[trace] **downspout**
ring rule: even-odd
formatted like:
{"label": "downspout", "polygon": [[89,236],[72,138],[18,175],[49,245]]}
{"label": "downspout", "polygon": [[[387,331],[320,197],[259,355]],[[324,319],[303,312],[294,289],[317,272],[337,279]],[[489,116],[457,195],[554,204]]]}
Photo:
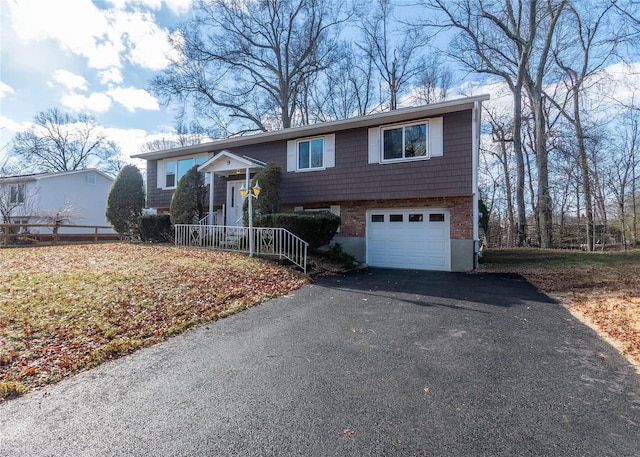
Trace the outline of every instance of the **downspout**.
{"label": "downspout", "polygon": [[477,269],[480,250],[480,244],[478,227],[479,223],[479,213],[478,176],[479,160],[480,138],[481,114],[481,101],[475,101],[472,113],[472,177],[473,233],[473,242],[474,246],[473,261],[473,270]]}

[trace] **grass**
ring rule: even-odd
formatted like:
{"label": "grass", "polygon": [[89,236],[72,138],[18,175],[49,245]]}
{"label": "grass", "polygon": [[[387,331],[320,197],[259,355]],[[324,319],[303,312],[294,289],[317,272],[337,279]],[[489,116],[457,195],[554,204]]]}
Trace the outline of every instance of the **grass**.
{"label": "grass", "polygon": [[484,253],[480,271],[516,273],[522,275],[539,289],[557,300],[577,317],[595,329],[619,349],[640,371],[640,250],[621,252],[588,252],[557,250],[511,249],[507,250],[489,250]]}
{"label": "grass", "polygon": [[270,262],[226,252],[133,244],[112,243],[99,245],[67,246],[9,249],[0,250],[0,400],[21,394],[112,359],[164,340],[187,329],[210,322],[287,293],[304,285],[307,281],[304,276]]}

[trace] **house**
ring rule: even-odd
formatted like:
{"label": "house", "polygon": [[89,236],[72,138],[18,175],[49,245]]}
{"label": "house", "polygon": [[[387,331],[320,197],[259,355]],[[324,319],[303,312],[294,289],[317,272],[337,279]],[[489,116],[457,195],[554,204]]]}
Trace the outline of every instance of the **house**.
{"label": "house", "polygon": [[[64,225],[110,226],[105,217],[107,197],[114,179],[97,169],[84,169],[74,171],[41,173],[16,176],[0,177],[0,208],[4,220],[9,219],[11,223],[25,224],[51,223],[58,216]],[[74,233],[70,228],[60,233]]]}
{"label": "house", "polygon": [[469,271],[475,269],[479,245],[477,176],[481,104],[490,97],[483,95],[423,106],[265,133],[229,138],[192,146],[140,154],[135,157],[147,160],[147,204],[161,213],[168,211],[172,194],[179,179],[195,164],[208,176],[210,210],[218,225],[242,225],[242,200],[238,189],[267,162],[279,163],[283,174],[281,189],[283,211],[305,211],[328,210],[342,217],[340,231],[334,239],[358,259],[371,266],[450,271]]}

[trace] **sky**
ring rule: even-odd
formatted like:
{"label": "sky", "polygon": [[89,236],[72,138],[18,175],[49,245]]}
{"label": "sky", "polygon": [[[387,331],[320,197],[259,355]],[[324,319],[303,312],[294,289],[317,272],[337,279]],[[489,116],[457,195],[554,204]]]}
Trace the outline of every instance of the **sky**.
{"label": "sky", "polygon": [[[0,0],[0,161],[10,148],[10,142],[17,132],[28,129],[35,115],[55,107],[72,114],[89,113],[104,127],[108,138],[119,145],[125,158],[140,152],[140,147],[147,142],[169,136],[175,125],[175,113],[169,108],[161,105],[148,89],[152,78],[167,66],[171,49],[169,42],[171,30],[180,22],[190,17],[193,0]],[[614,73],[616,98],[637,102],[640,98],[640,63],[636,60],[633,71],[614,65],[608,69]],[[503,84],[477,85],[472,78],[468,78],[450,94],[456,96],[484,93],[491,93],[493,105],[510,105],[510,96]]]}
{"label": "sky", "polygon": [[164,136],[174,128],[174,113],[160,104],[148,89],[151,79],[167,66],[170,51],[169,34],[177,23],[188,18],[193,0],[0,0],[0,157],[7,152],[11,140],[17,132],[27,129],[37,113],[56,107],[72,114],[89,113],[104,127],[108,138],[117,142],[126,156],[140,152],[140,146],[148,141]]}

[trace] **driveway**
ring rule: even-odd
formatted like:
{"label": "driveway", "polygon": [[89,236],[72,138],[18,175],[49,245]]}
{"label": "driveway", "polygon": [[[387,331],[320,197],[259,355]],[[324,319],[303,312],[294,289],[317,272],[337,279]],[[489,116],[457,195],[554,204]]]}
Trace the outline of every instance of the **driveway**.
{"label": "driveway", "polygon": [[0,456],[147,456],[640,456],[640,376],[615,350],[561,307],[519,278],[482,274],[459,274],[369,269],[350,276],[321,278],[299,291],[199,329],[0,406]]}

